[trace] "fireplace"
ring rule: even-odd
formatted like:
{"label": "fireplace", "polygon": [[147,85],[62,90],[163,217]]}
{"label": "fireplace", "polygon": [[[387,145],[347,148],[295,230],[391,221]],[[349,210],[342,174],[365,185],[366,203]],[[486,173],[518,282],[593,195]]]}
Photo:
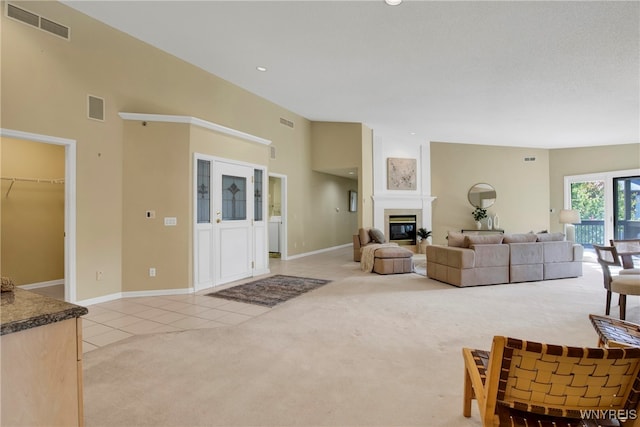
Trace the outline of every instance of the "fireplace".
{"label": "fireplace", "polygon": [[416,231],[417,219],[416,215],[389,215],[388,223],[389,225],[388,230],[389,242],[397,243],[399,245],[416,245]]}

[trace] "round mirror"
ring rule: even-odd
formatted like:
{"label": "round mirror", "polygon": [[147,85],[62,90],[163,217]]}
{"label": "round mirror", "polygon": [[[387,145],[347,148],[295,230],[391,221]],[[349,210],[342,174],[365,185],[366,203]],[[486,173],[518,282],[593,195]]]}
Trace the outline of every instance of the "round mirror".
{"label": "round mirror", "polygon": [[478,183],[471,187],[468,193],[468,200],[474,207],[485,208],[485,209],[493,205],[496,199],[496,192],[494,188],[490,185],[485,183]]}

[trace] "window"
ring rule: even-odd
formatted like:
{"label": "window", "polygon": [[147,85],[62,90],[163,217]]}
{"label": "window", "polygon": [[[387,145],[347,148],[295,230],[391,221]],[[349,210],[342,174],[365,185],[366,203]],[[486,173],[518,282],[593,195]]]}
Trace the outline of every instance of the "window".
{"label": "window", "polygon": [[246,178],[227,175],[222,175],[222,220],[245,220],[247,217],[246,207],[247,203],[247,187]]}

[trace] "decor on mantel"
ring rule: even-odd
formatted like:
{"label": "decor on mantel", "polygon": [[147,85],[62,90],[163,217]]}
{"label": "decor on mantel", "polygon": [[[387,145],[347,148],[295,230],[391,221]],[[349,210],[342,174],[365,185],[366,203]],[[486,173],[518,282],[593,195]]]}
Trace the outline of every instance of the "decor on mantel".
{"label": "decor on mantel", "polygon": [[493,226],[492,217],[490,216],[488,216],[487,221],[487,228],[488,230],[492,230]]}
{"label": "decor on mantel", "polygon": [[475,207],[477,208],[472,212],[472,214],[476,223],[477,230],[478,229],[482,229],[482,225],[481,221],[482,219],[487,218],[487,210],[483,208],[479,207]]}
{"label": "decor on mantel", "polygon": [[396,158],[388,158],[387,165],[387,171],[388,177],[387,188],[390,190],[416,190],[417,186],[417,163],[416,159]]}
{"label": "decor on mantel", "polygon": [[495,229],[499,229],[499,218],[498,214],[495,214],[493,218],[493,226]]}

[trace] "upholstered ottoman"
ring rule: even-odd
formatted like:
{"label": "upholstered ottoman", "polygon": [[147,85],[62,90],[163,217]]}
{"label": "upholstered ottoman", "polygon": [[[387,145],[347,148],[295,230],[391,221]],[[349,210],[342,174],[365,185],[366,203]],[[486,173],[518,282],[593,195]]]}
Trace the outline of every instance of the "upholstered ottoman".
{"label": "upholstered ottoman", "polygon": [[413,269],[413,264],[412,260],[413,252],[407,249],[397,246],[399,247],[383,247],[375,250],[373,272],[380,274],[387,274],[410,273]]}

